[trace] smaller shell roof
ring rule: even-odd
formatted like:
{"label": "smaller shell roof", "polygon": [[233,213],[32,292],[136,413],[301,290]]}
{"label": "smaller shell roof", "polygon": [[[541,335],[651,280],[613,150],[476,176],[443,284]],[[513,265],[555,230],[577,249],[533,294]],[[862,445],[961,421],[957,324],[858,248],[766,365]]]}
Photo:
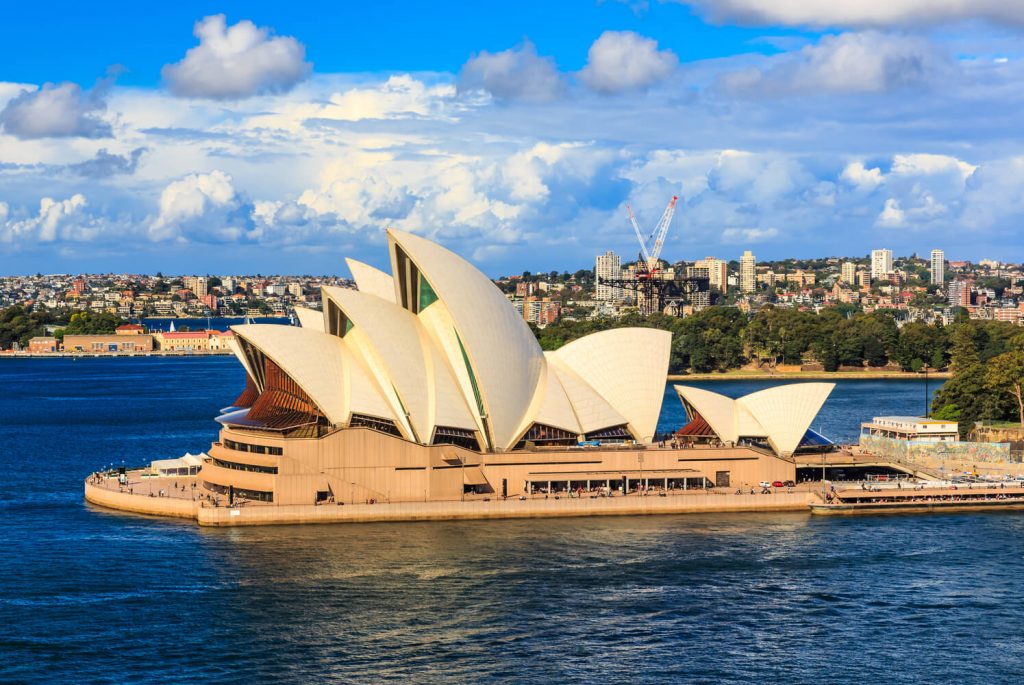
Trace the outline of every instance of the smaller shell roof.
{"label": "smaller shell roof", "polygon": [[392,303],[396,303],[395,288],[393,278],[382,271],[362,262],[346,257],[346,263],[349,268],[358,289],[361,292],[379,297]]}
{"label": "smaller shell roof", "polygon": [[302,328],[323,332],[325,331],[325,325],[323,312],[309,308],[295,306],[294,309],[296,315]]}
{"label": "smaller shell roof", "polygon": [[723,395],[691,386],[679,385],[673,386],[681,399],[693,407],[723,441],[736,442],[742,437],[765,437],[778,455],[790,455],[795,451],[834,387],[834,383],[792,383],[773,387],[744,396],[734,400]]}
{"label": "smaller shell roof", "polygon": [[340,338],[317,331],[288,326],[269,324],[252,324],[232,327],[238,337],[252,344],[275,363],[303,389],[333,424],[346,424],[353,412],[394,420],[393,414],[375,382]]}

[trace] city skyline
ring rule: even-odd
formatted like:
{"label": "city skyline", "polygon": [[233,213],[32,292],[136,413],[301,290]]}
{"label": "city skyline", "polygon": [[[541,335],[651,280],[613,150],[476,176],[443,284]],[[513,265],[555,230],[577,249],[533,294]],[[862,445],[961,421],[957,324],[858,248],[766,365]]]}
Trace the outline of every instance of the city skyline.
{"label": "city skyline", "polygon": [[[903,0],[886,12],[862,3],[807,3],[799,12],[745,0],[721,4],[690,0],[676,3],[547,3],[455,13],[454,7],[408,8],[399,27],[384,8],[334,8],[315,13],[263,3],[173,6],[152,10],[126,8],[97,23],[86,8],[64,6],[56,23],[43,6],[12,7],[0,38],[0,272],[337,273],[345,253],[377,265],[386,225],[418,232],[475,261],[489,274],[587,267],[603,249],[631,255],[633,237],[624,207],[630,203],[646,230],[673,193],[682,197],[664,254],[671,262],[752,250],[763,259],[858,253],[862,244],[886,244],[897,253],[925,252],[935,244],[963,259],[1024,260],[1024,244],[1017,218],[1022,148],[1015,125],[1024,10],[981,3],[970,9]],[[18,27],[45,24],[53,30],[39,36]]]}

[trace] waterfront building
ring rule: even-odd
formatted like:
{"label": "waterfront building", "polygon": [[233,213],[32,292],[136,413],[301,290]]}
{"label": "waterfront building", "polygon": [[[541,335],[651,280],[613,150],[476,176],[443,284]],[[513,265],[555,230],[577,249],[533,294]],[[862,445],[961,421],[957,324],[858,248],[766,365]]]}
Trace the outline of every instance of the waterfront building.
{"label": "waterfront building", "polygon": [[57,352],[59,348],[59,344],[56,338],[51,336],[38,336],[30,339],[28,345],[28,352],[33,354],[46,353],[52,353]]}
{"label": "waterfront building", "polygon": [[874,436],[922,442],[952,442],[959,439],[958,422],[945,421],[905,416],[874,417],[870,422],[861,423],[861,436]]}
{"label": "waterfront building", "polygon": [[945,280],[945,260],[944,251],[940,249],[933,249],[930,255],[930,283],[934,285],[943,285]]}
{"label": "waterfront building", "polygon": [[877,280],[890,279],[893,272],[893,262],[892,251],[888,249],[874,249],[871,254],[871,280]]}
{"label": "waterfront building", "polygon": [[206,351],[210,349],[210,336],[208,331],[177,331],[175,332],[159,332],[154,335],[158,350],[163,351]]}
{"label": "waterfront building", "polygon": [[75,352],[95,354],[148,352],[154,349],[154,336],[146,334],[120,335],[122,334],[107,334],[65,335],[63,339],[63,351],[68,352]]}
{"label": "waterfront building", "polygon": [[745,250],[740,259],[739,276],[740,288],[743,293],[751,293],[755,291],[757,283],[756,264],[756,259],[750,250]]}
{"label": "waterfront building", "polygon": [[387,234],[392,276],[361,263],[349,261],[358,290],[323,286],[324,312],[295,308],[302,326],[236,325],[233,348],[247,375],[242,394],[217,419],[222,428],[197,479],[206,492],[287,506],[333,500],[340,502],[457,500],[469,494],[508,496],[596,487],[627,492],[652,484],[666,489],[792,479],[796,476],[786,429],[771,425],[793,413],[786,406],[794,391],[773,398],[780,413],[760,413],[767,450],[752,444],[707,444],[686,454],[659,443],[655,433],[664,393],[672,335],[646,328],[620,328],[589,335],[545,354],[522,316],[491,281],[461,257],[424,238],[392,229]]}
{"label": "waterfront building", "polygon": [[621,263],[620,257],[610,250],[602,255],[598,255],[595,260],[595,274],[597,282],[595,299],[603,301],[622,301],[622,288],[601,284],[602,280],[607,279],[618,280],[622,278]]}

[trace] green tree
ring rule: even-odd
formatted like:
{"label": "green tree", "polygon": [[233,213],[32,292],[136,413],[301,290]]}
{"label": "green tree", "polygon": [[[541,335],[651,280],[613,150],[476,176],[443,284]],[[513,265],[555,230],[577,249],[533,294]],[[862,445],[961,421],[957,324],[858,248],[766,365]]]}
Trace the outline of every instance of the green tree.
{"label": "green tree", "polygon": [[993,392],[1003,395],[1009,395],[1016,401],[1017,415],[1020,425],[1024,428],[1024,394],[1021,389],[1024,384],[1024,350],[1019,349],[1006,352],[991,359],[986,365],[985,378],[985,383]]}

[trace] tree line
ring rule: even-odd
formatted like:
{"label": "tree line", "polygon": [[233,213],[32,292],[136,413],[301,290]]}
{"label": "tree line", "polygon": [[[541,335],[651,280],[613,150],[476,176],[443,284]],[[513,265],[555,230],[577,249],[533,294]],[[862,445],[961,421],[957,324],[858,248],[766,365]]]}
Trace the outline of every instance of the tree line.
{"label": "tree line", "polygon": [[735,307],[712,306],[684,319],[658,314],[644,316],[634,313],[622,317],[563,321],[535,331],[542,348],[552,350],[587,334],[612,328],[634,326],[659,328],[673,333],[670,372],[675,374],[721,372],[751,364],[767,369],[782,365],[820,364],[823,370],[831,372],[846,367],[897,367],[905,371],[942,370],[949,365],[952,348],[952,332],[963,325],[978,333],[975,337],[980,354],[985,360],[1005,351],[1008,341],[1021,330],[1009,323],[971,320],[962,315],[950,326],[913,321],[898,325],[894,310],[877,310],[867,314],[842,305],[825,309],[819,313],[771,306],[763,307],[751,318]]}
{"label": "tree line", "polygon": [[111,313],[86,311],[69,314],[65,311],[56,311],[41,307],[27,308],[18,304],[0,310],[0,349],[11,349],[15,342],[26,348],[29,340],[34,337],[47,335],[47,329],[54,329],[54,337],[61,339],[64,335],[89,334],[112,334],[118,326],[128,322]]}

